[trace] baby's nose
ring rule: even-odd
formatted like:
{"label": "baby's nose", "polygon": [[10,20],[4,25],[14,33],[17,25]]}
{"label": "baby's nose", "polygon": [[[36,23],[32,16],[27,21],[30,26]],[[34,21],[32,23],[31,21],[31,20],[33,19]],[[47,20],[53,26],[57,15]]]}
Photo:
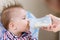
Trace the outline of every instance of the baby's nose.
{"label": "baby's nose", "polygon": [[26,19],[28,23],[29,23],[29,19]]}

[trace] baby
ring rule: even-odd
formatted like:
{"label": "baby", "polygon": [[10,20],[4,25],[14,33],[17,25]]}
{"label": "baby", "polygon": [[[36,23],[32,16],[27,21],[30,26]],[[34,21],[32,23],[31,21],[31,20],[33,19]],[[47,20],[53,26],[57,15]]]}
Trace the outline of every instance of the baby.
{"label": "baby", "polygon": [[33,39],[31,35],[30,36],[31,32],[28,30],[30,29],[29,25],[29,21],[26,17],[26,12],[20,4],[20,6],[16,5],[12,6],[8,6],[10,7],[4,9],[1,16],[1,21],[4,27],[7,31],[5,32],[3,38],[2,36],[2,40],[36,40],[36,38]]}

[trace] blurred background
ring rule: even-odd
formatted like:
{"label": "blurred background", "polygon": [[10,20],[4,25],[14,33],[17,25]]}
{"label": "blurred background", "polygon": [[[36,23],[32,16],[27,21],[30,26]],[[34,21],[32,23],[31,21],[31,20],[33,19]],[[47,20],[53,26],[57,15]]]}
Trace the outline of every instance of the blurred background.
{"label": "blurred background", "polygon": [[[24,6],[25,9],[31,12],[37,17],[41,17],[47,14],[53,14],[58,16],[58,14],[60,14],[59,12],[60,12],[59,8],[60,9],[60,3],[59,0],[51,0],[51,1],[50,0],[16,0],[19,2]],[[57,2],[59,2],[59,7],[58,7],[58,3]],[[56,7],[54,8],[54,7]],[[57,13],[59,13],[57,14]],[[56,5],[55,4],[56,4]],[[59,11],[59,12],[58,12]]]}

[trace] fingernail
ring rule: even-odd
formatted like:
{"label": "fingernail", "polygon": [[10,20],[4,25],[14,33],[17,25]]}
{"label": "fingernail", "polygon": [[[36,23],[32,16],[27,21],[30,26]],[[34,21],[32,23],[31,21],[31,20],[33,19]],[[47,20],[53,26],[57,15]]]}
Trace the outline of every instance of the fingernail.
{"label": "fingernail", "polygon": [[51,29],[51,26],[48,28]]}

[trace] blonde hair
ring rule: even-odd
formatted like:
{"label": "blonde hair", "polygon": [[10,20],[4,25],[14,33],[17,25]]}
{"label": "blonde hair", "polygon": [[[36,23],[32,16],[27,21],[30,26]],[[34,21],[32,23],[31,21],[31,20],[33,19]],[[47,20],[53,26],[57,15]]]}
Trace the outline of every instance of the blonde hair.
{"label": "blonde hair", "polygon": [[8,25],[10,21],[10,19],[9,15],[10,11],[4,12],[6,10],[10,8],[18,7],[22,8],[24,7],[20,4],[13,4],[15,5],[11,5],[7,7],[4,7],[4,8],[1,14],[1,22],[5,28],[6,29],[8,29]]}

